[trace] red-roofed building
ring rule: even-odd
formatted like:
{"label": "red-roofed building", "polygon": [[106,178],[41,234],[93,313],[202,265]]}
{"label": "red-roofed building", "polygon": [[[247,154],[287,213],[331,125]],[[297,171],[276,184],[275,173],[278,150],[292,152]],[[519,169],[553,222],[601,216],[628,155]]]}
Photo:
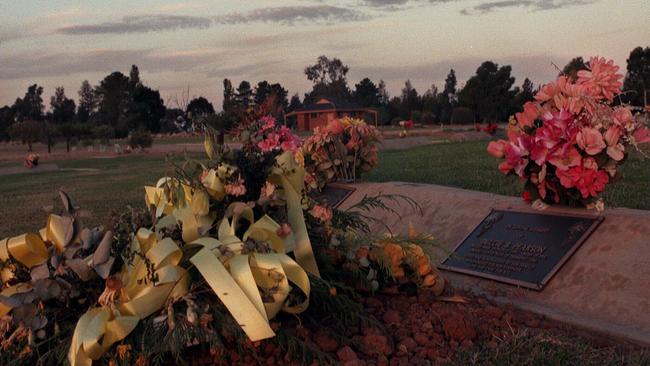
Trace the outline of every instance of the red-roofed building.
{"label": "red-roofed building", "polygon": [[315,103],[307,105],[285,115],[286,118],[295,116],[297,120],[296,126],[298,131],[312,131],[315,127],[324,126],[331,121],[338,118],[349,117],[363,119],[368,114],[373,115],[375,127],[377,125],[378,113],[375,109],[362,107],[354,103],[338,101],[331,99],[322,98]]}

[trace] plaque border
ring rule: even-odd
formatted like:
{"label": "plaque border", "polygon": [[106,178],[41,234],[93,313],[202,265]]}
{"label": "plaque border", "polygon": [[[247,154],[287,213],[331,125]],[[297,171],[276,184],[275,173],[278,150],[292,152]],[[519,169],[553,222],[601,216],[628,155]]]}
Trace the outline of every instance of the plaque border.
{"label": "plaque border", "polygon": [[[334,209],[338,208],[341,204],[347,200],[357,189],[357,188],[351,185],[339,182],[331,182],[333,183],[328,183],[327,186],[343,189],[347,190],[347,192],[339,202],[336,205],[330,206]],[[319,200],[317,199],[323,197],[322,192],[321,191],[319,195],[313,197],[314,200]]]}
{"label": "plaque border", "polygon": [[[449,255],[437,267],[443,270],[465,274],[481,278],[488,279],[537,291],[542,291],[551,279],[582,245],[589,237],[600,225],[604,221],[605,217],[601,215],[592,215],[581,213],[577,213],[573,214],[560,212],[531,212],[522,210],[502,209],[496,209],[492,207],[487,215],[455,246]],[[456,251],[476,230],[481,223],[495,211],[499,211],[526,214],[535,214],[549,216],[557,216],[592,219],[595,220],[590,226],[576,242],[559,260],[551,269],[545,277],[538,283],[513,279],[508,277],[481,272],[469,269],[458,268],[444,264]]]}

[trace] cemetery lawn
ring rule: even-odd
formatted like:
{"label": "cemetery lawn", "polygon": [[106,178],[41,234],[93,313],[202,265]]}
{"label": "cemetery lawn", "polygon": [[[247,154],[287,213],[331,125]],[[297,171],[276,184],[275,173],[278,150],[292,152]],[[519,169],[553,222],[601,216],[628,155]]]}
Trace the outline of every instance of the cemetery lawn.
{"label": "cemetery lawn", "polygon": [[[497,168],[498,161],[486,153],[488,141],[471,141],[473,142],[443,143],[417,147],[405,150],[380,150],[378,167],[363,176],[362,180],[376,182],[398,181],[431,184],[455,187],[504,195],[519,196],[523,187],[516,177],[503,175]],[[623,179],[608,186],[604,196],[606,207],[623,207],[650,210],[650,159],[643,160],[642,154],[632,153],[622,167]]]}
{"label": "cemetery lawn", "polygon": [[[158,179],[166,174],[171,174],[172,165],[159,155],[133,154],[114,158],[91,158],[72,160],[46,161],[58,165],[59,170],[19,174],[0,175],[0,193],[2,197],[0,205],[0,238],[36,231],[46,224],[47,213],[44,208],[55,204],[58,211],[61,207],[57,192],[60,188],[67,192],[82,210],[83,223],[89,227],[108,224],[111,211],[115,210],[121,212],[129,205],[138,208],[144,208],[144,185],[154,185]],[[194,158],[201,157],[205,154],[195,154]]]}

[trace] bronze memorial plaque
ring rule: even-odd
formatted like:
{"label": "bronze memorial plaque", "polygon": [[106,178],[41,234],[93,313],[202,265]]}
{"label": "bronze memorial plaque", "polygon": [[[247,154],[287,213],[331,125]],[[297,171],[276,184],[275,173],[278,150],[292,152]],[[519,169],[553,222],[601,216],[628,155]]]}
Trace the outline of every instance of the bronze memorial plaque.
{"label": "bronze memorial plaque", "polygon": [[604,217],[537,213],[528,213],[500,210],[492,210],[488,216],[462,241],[442,264],[441,269],[463,273],[537,290],[542,290],[551,278],[597,227],[602,221]]}
{"label": "bronze memorial plaque", "polygon": [[354,187],[347,185],[339,183],[328,183],[323,189],[320,193],[315,194],[312,198],[317,201],[322,203],[324,202],[328,203],[331,208],[336,208],[356,190]]}

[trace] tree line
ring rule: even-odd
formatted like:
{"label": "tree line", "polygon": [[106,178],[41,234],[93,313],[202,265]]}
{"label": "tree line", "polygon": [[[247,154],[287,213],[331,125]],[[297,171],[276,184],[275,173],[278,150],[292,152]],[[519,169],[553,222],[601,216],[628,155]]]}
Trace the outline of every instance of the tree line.
{"label": "tree line", "polygon": [[[511,66],[484,61],[463,86],[459,88],[455,70],[450,70],[441,89],[434,84],[424,92],[419,92],[407,79],[399,95],[390,96],[382,79],[377,82],[364,78],[351,87],[346,79],[350,68],[339,59],[320,56],[313,65],[305,67],[304,74],[312,83],[312,90],[301,97],[296,93],[289,98],[287,90],[280,84],[263,80],[254,85],[243,79],[235,89],[230,79],[223,79],[223,103],[218,112],[212,103],[202,96],[189,99],[189,92],[164,102],[158,91],[147,86],[141,81],[138,67],[133,65],[128,75],[115,71],[105,77],[95,86],[84,80],[78,91],[78,102],[68,97],[63,87],[57,87],[50,99],[49,111],[45,112],[42,86],[31,84],[22,98],[17,98],[13,104],[0,108],[0,140],[17,139],[29,145],[40,140],[51,148],[57,140],[65,140],[67,150],[74,141],[97,140],[105,144],[112,138],[122,138],[136,131],[164,133],[190,129],[200,120],[222,131],[232,128],[240,115],[252,107],[266,103],[269,111],[282,122],[291,125],[294,121],[284,119],[285,114],[324,97],[351,102],[378,110],[381,124],[388,124],[403,120],[412,120],[418,123],[465,123],[506,121],[509,116],[519,111],[525,102],[533,99],[537,87],[526,77],[520,85],[516,85]],[[622,101],[640,107],[649,103],[650,75],[650,47],[638,47],[629,54]],[[575,57],[559,72],[575,78],[578,71],[587,68],[583,57]]]}

